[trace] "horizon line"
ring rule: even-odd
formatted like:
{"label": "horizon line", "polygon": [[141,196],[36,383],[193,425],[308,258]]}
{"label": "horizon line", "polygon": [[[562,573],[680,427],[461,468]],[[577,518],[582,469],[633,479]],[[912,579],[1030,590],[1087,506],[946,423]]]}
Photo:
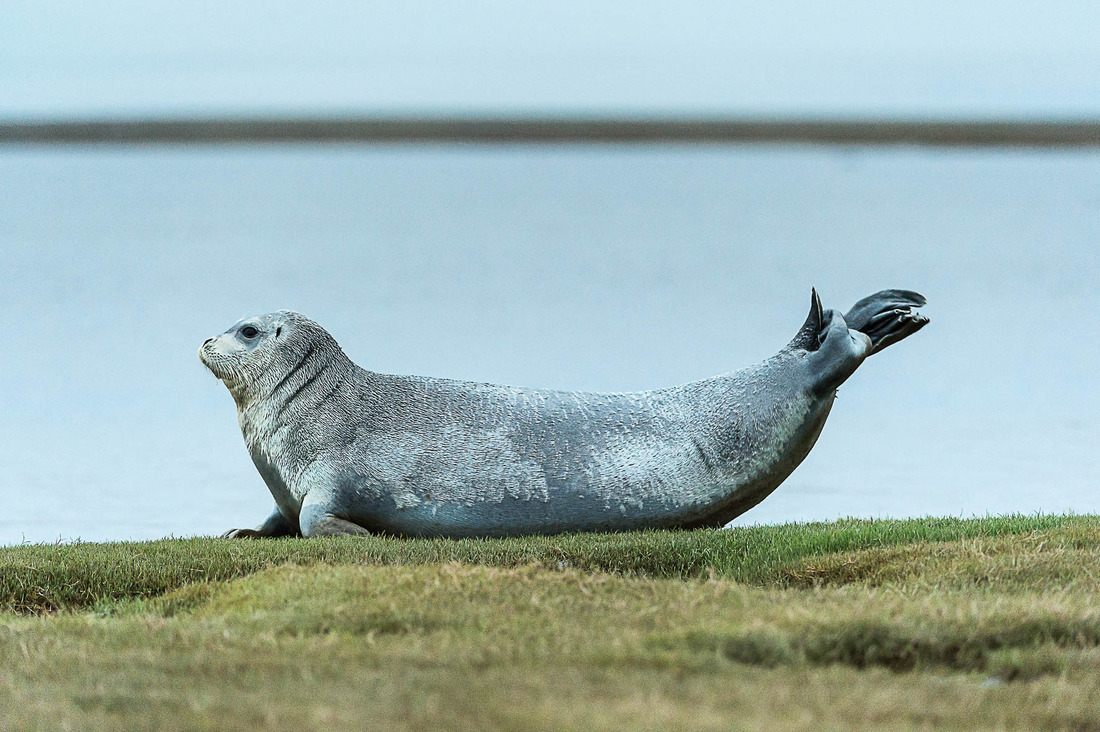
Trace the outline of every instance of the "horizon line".
{"label": "horizon line", "polygon": [[832,145],[882,145],[1012,147],[1100,147],[1100,119],[952,118],[912,118],[743,116],[487,115],[428,115],[292,116],[258,115],[211,117],[194,116],[69,119],[44,121],[0,120],[0,145],[322,143],[441,143],[514,144],[594,143],[601,144],[661,143],[797,143]]}

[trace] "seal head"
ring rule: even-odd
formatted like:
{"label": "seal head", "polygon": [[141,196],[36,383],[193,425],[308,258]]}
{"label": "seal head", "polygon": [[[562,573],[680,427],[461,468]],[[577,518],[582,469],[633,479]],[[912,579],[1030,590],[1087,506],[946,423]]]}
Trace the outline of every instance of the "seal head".
{"label": "seal head", "polygon": [[238,402],[270,374],[276,357],[277,342],[283,335],[283,329],[287,327],[289,313],[279,312],[242,319],[220,335],[207,339],[199,349],[200,360],[218,379],[222,380]]}
{"label": "seal head", "polygon": [[301,369],[308,357],[316,355],[334,360],[347,360],[339,346],[323,328],[298,313],[287,310],[241,319],[220,335],[207,339],[199,349],[199,359],[214,375],[224,383],[240,406],[270,394],[280,385],[293,377],[296,368]]}

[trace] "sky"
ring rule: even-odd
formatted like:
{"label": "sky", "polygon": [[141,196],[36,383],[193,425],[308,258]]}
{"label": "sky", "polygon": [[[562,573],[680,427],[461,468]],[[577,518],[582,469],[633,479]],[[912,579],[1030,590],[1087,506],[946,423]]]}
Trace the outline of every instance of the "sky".
{"label": "sky", "polygon": [[109,3],[6,0],[0,9],[0,119],[273,114],[618,114],[1069,118],[1100,117],[1100,6],[1095,0],[1040,2],[973,0],[905,2],[592,2],[573,0],[514,2],[158,2],[119,0]]}

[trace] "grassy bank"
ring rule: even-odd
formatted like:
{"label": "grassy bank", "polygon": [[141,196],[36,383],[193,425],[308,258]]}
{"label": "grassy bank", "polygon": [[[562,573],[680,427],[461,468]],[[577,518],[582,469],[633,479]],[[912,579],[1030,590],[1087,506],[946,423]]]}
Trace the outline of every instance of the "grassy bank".
{"label": "grassy bank", "polygon": [[0,729],[115,728],[332,728],[797,729],[1100,728],[1100,517],[1009,517],[968,520],[861,521],[693,532],[666,532],[474,541],[368,539],[239,541],[196,539],[138,543],[0,548]]}

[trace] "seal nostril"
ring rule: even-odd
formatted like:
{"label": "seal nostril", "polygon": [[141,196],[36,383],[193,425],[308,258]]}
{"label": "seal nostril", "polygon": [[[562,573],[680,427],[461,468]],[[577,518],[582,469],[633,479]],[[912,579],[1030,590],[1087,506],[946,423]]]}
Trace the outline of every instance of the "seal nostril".
{"label": "seal nostril", "polygon": [[203,344],[204,347],[214,341],[213,337],[206,339]]}

